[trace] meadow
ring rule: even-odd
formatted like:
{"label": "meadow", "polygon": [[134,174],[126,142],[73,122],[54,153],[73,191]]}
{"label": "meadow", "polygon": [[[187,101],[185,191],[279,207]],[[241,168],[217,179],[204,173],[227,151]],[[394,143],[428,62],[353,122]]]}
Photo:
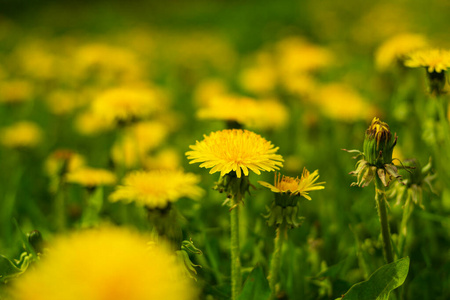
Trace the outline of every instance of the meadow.
{"label": "meadow", "polygon": [[448,33],[450,6],[446,1],[298,1],[146,1],[44,2],[0,1],[0,299],[73,300],[130,299],[234,299],[359,299],[363,300],[450,299],[450,118],[449,99],[450,40]]}

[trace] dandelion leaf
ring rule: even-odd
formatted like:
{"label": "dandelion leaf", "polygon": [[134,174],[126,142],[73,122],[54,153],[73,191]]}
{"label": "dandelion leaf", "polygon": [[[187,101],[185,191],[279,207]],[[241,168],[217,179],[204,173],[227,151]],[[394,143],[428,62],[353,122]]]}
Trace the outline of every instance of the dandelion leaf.
{"label": "dandelion leaf", "polygon": [[271,293],[269,285],[261,266],[256,266],[252,271],[247,278],[245,282],[241,293],[237,300],[266,300],[270,297]]}
{"label": "dandelion leaf", "polygon": [[350,289],[341,299],[348,300],[358,300],[362,299],[367,300],[388,300],[390,292],[403,284],[408,274],[410,260],[408,256],[392,263],[383,266],[377,270],[370,276],[368,280],[353,285]]}
{"label": "dandelion leaf", "polygon": [[14,263],[3,255],[0,255],[0,282],[6,282],[6,280],[19,274],[22,273],[22,270],[16,267]]}

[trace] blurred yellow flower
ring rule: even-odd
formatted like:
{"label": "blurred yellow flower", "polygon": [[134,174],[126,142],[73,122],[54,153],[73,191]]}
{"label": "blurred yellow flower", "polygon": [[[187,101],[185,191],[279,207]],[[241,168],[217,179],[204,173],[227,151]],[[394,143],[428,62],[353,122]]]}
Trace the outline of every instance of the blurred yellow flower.
{"label": "blurred yellow flower", "polygon": [[299,74],[301,75],[287,76],[282,78],[280,83],[285,90],[289,93],[295,96],[302,98],[311,98],[316,92],[318,88],[318,84],[312,76],[304,74]]}
{"label": "blurred yellow flower", "polygon": [[35,147],[41,142],[42,138],[42,130],[34,123],[26,121],[22,121],[8,127],[2,129],[0,133],[0,141],[5,147],[12,148],[22,148]]}
{"label": "blurred yellow flower", "polygon": [[74,127],[80,134],[89,136],[97,134],[106,131],[113,129],[113,124],[106,121],[105,119],[89,110],[81,113],[76,116]]}
{"label": "blurred yellow flower", "polygon": [[228,95],[211,99],[207,105],[199,109],[197,114],[198,118],[203,119],[230,121],[234,121],[252,128],[267,129],[279,128],[286,124],[288,117],[288,112],[284,105],[275,100],[257,100],[245,97],[241,97]]}
{"label": "blurred yellow flower", "polygon": [[107,185],[112,185],[116,183],[117,179],[113,172],[103,169],[94,168],[86,167],[81,167],[83,168],[78,168],[73,171],[68,173],[66,176],[67,183],[68,182],[79,184],[88,188],[93,188],[98,186]]}
{"label": "blurred yellow flower", "polygon": [[281,174],[276,172],[275,174],[274,185],[268,183],[263,181],[259,181],[258,183],[265,187],[270,189],[273,193],[287,193],[293,196],[299,195],[311,201],[311,198],[308,194],[308,192],[316,190],[321,190],[325,187],[321,185],[326,182],[316,182],[319,177],[318,170],[311,173],[304,167],[302,175],[300,179],[297,177],[295,178],[287,176],[281,176]]}
{"label": "blurred yellow flower", "polygon": [[325,48],[313,44],[299,37],[289,37],[291,38],[286,38],[278,42],[276,46],[276,56],[279,60],[278,63],[279,71],[282,76],[291,76],[297,74],[301,74],[319,69],[324,67],[328,67],[332,61],[332,55],[330,51]]}
{"label": "blurred yellow flower", "polygon": [[146,158],[143,163],[145,169],[150,170],[162,169],[173,170],[180,168],[181,162],[180,155],[176,149],[170,148],[166,148],[153,155]]}
{"label": "blurred yellow flower", "polygon": [[60,149],[51,153],[45,162],[45,166],[44,166],[46,174],[51,177],[60,176],[68,172],[72,172],[84,166],[85,165],[85,161],[84,157],[77,153],[71,150],[64,149]]}
{"label": "blurred yellow flower", "polygon": [[197,299],[197,293],[191,280],[183,275],[183,267],[176,258],[174,254],[162,240],[152,244],[152,248],[148,247],[149,238],[136,232],[124,228],[102,227],[102,228],[76,232],[69,235],[57,237],[49,246],[50,251],[35,266],[14,282],[11,291],[14,300],[92,300],[123,299],[132,300],[155,299],[180,300],[192,300]]}
{"label": "blurred yellow flower", "polygon": [[411,53],[405,61],[405,66],[413,68],[420,67],[425,67],[428,73],[436,72],[440,73],[447,70],[450,66],[450,51],[441,49],[427,49],[425,50],[419,50]]}
{"label": "blurred yellow flower", "polygon": [[270,95],[275,89],[277,85],[278,80],[278,76],[276,66],[270,53],[265,52],[261,52],[257,53],[255,58],[256,62],[252,65],[242,70],[239,77],[240,81],[242,87],[248,91],[258,95]]}
{"label": "blurred yellow flower", "polygon": [[336,83],[334,84],[330,84],[320,88],[317,94],[314,98],[319,109],[324,115],[332,119],[348,122],[353,122],[359,120],[370,120],[376,113],[376,109],[364,99],[354,90],[350,86],[343,84]]}
{"label": "blurred yellow flower", "polygon": [[92,104],[92,112],[96,114],[107,122],[112,124],[121,123],[127,123],[144,119],[159,110],[167,104],[166,99],[162,98],[162,94],[158,91],[150,88],[134,87],[110,88],[99,95]]}
{"label": "blurred yellow flower", "polygon": [[126,166],[128,168],[135,167],[138,163],[142,163],[148,152],[160,146],[164,141],[168,134],[168,130],[164,123],[153,121],[149,121],[145,122],[140,122],[135,124],[128,128],[126,133],[120,141],[113,146],[112,153],[113,162]]}
{"label": "blurred yellow flower", "polygon": [[65,115],[71,113],[75,109],[80,106],[78,99],[78,95],[74,91],[66,90],[57,90],[48,94],[45,98],[46,103],[51,112],[56,115]]}
{"label": "blurred yellow flower", "polygon": [[427,47],[428,43],[425,37],[421,35],[417,34],[400,34],[392,37],[383,43],[377,50],[375,54],[375,63],[376,67],[380,70],[385,70],[392,65],[397,62],[403,63],[408,54],[415,50]]}
{"label": "blurred yellow flower", "polygon": [[274,146],[273,144],[254,132],[243,130],[232,129],[213,132],[208,136],[204,135],[204,140],[188,147],[193,150],[186,152],[187,157],[190,161],[190,164],[195,163],[201,163],[199,167],[211,168],[210,173],[220,172],[222,176],[233,171],[236,172],[237,177],[240,178],[242,171],[246,177],[249,173],[249,169],[259,175],[261,170],[266,171],[272,171],[278,169],[282,166],[283,159],[281,155],[275,154],[279,148]]}
{"label": "blurred yellow flower", "polygon": [[198,105],[202,106],[207,104],[210,100],[216,97],[221,96],[228,94],[228,88],[225,83],[225,82],[220,79],[216,78],[209,78],[211,79],[206,79],[200,82],[197,86],[194,92],[194,99]]}
{"label": "blurred yellow flower", "polygon": [[5,81],[0,82],[0,103],[22,103],[30,100],[33,95],[33,87],[30,81],[23,80],[11,80]]}
{"label": "blurred yellow flower", "polygon": [[197,199],[203,194],[203,190],[197,185],[200,181],[200,177],[192,173],[186,173],[181,170],[156,170],[154,171],[136,171],[129,174],[123,179],[123,185],[119,185],[114,192],[110,195],[109,200],[113,202],[119,201],[132,202],[151,208],[165,208],[169,203],[177,201],[179,198],[186,197],[193,199]]}

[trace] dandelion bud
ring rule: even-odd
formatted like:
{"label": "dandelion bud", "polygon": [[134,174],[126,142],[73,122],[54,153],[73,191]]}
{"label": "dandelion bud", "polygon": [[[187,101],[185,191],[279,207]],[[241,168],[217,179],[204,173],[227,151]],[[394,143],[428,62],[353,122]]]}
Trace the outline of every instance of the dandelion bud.
{"label": "dandelion bud", "polygon": [[32,230],[28,235],[28,240],[29,244],[33,247],[37,254],[38,253],[42,253],[43,245],[43,241],[41,233],[37,230]]}
{"label": "dandelion bud", "polygon": [[393,149],[396,144],[397,140],[397,136],[392,134],[387,123],[381,121],[375,117],[369,127],[366,131],[363,149],[365,157],[367,161],[370,165],[376,166],[382,168],[386,164],[391,164],[392,162]]}

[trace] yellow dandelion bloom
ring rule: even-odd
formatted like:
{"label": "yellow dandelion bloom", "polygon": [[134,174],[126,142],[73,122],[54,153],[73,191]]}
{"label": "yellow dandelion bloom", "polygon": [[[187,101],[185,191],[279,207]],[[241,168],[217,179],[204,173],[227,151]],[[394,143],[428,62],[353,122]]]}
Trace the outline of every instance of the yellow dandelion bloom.
{"label": "yellow dandelion bloom", "polygon": [[375,63],[376,67],[380,70],[384,70],[395,63],[399,61],[403,62],[407,55],[416,50],[427,47],[428,43],[425,37],[421,35],[417,34],[401,34],[393,37],[384,42],[377,50],[375,56]]}
{"label": "yellow dandelion bloom", "polygon": [[99,186],[104,185],[112,185],[116,183],[117,179],[113,172],[103,169],[92,168],[86,167],[82,167],[84,168],[79,168],[67,174],[66,177],[67,182],[75,183],[90,188]]}
{"label": "yellow dandelion bloom", "polygon": [[413,68],[420,67],[425,67],[428,73],[436,72],[440,73],[447,70],[450,66],[450,51],[446,50],[438,49],[428,49],[426,50],[419,50],[412,53],[408,57],[405,62],[405,66]]}
{"label": "yellow dandelion bloom", "polygon": [[33,95],[33,88],[32,84],[28,81],[22,80],[12,80],[0,82],[0,103],[22,103],[30,100]]}
{"label": "yellow dandelion bloom", "polygon": [[278,80],[278,76],[276,66],[271,54],[267,52],[261,51],[255,55],[255,63],[252,65],[242,70],[240,76],[239,80],[242,87],[248,91],[260,95],[267,95],[271,93],[275,90]]}
{"label": "yellow dandelion bloom", "polygon": [[57,90],[47,95],[45,99],[48,107],[53,114],[58,115],[66,115],[70,113],[75,109],[80,106],[78,99],[78,95],[74,91],[64,90]]}
{"label": "yellow dandelion bloom", "polygon": [[197,114],[198,118],[203,119],[213,120],[234,121],[249,127],[263,129],[268,129],[279,128],[285,125],[288,118],[288,113],[286,107],[278,101],[269,99],[265,100],[257,100],[245,97],[232,96],[228,95],[211,99],[208,104],[200,109]]}
{"label": "yellow dandelion bloom", "polygon": [[283,157],[275,152],[280,148],[274,146],[273,144],[255,133],[247,130],[234,130],[225,130],[213,132],[208,136],[204,135],[204,140],[195,144],[190,146],[191,151],[186,152],[187,157],[190,161],[190,164],[195,163],[201,163],[199,167],[211,168],[210,173],[220,172],[222,176],[233,171],[236,172],[237,177],[241,178],[242,171],[246,177],[249,173],[249,169],[259,175],[261,170],[266,171],[273,171],[282,167]]}
{"label": "yellow dandelion bloom", "polygon": [[88,110],[76,116],[74,127],[80,134],[84,135],[89,136],[101,133],[112,129],[113,125],[100,116]]}
{"label": "yellow dandelion bloom", "polygon": [[165,208],[169,203],[174,202],[183,197],[197,199],[203,194],[203,190],[197,185],[200,181],[200,177],[192,173],[186,173],[181,170],[157,170],[155,171],[136,171],[129,174],[124,178],[123,185],[119,185],[114,192],[110,195],[109,200],[113,202],[119,201],[132,202],[152,208]]}
{"label": "yellow dandelion bloom", "polygon": [[147,299],[190,300],[197,299],[197,293],[192,280],[183,275],[183,267],[166,244],[161,241],[152,244],[152,248],[148,247],[149,238],[136,232],[124,228],[102,227],[102,228],[76,232],[66,236],[61,236],[57,238],[48,246],[51,251],[36,265],[13,283],[11,291],[14,300],[96,300],[117,299],[138,300]]}
{"label": "yellow dandelion bloom", "polygon": [[332,119],[348,122],[353,122],[359,120],[370,120],[375,113],[376,115],[376,108],[362,97],[352,88],[344,84],[335,83],[327,85],[321,88],[314,99],[317,106],[324,115]]}
{"label": "yellow dandelion bloom", "polygon": [[128,128],[126,135],[117,143],[113,146],[112,153],[112,157],[114,162],[130,168],[137,165],[138,163],[143,161],[148,152],[156,148],[162,144],[168,135],[168,130],[164,123],[153,121],[149,121],[145,122],[140,122]]}
{"label": "yellow dandelion bloom", "polygon": [[128,122],[147,118],[156,111],[158,111],[162,104],[164,104],[165,100],[160,98],[161,95],[158,91],[146,88],[134,87],[123,87],[109,89],[100,94],[95,100],[92,105],[92,111],[107,122],[113,124],[117,122]]}
{"label": "yellow dandelion bloom", "polygon": [[150,170],[162,169],[175,170],[181,167],[181,162],[180,153],[175,149],[171,148],[167,148],[160,151],[153,156],[147,157],[143,163],[145,169]]}
{"label": "yellow dandelion bloom", "polygon": [[85,165],[85,161],[84,157],[77,153],[73,151],[64,149],[60,149],[53,152],[48,158],[45,163],[45,171],[50,177],[56,176],[60,176],[62,172],[72,172],[84,166]]}
{"label": "yellow dandelion bloom", "polygon": [[20,148],[35,147],[41,142],[42,138],[42,132],[40,128],[34,123],[26,121],[22,121],[1,130],[0,135],[0,141],[5,147],[12,148]]}
{"label": "yellow dandelion bloom", "polygon": [[202,81],[198,84],[194,92],[194,99],[198,105],[206,105],[212,99],[216,97],[225,95],[229,93],[229,89],[223,80],[215,78],[211,78]]}
{"label": "yellow dandelion bloom", "polygon": [[311,173],[304,167],[301,178],[296,177],[296,178],[285,176],[278,173],[275,173],[274,185],[268,183],[263,181],[257,182],[265,187],[269,188],[272,192],[277,193],[287,193],[293,196],[298,195],[302,196],[307,199],[311,201],[311,197],[308,194],[308,192],[316,190],[321,190],[325,187],[321,185],[326,182],[316,182],[319,177],[318,170]]}

